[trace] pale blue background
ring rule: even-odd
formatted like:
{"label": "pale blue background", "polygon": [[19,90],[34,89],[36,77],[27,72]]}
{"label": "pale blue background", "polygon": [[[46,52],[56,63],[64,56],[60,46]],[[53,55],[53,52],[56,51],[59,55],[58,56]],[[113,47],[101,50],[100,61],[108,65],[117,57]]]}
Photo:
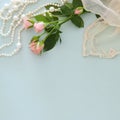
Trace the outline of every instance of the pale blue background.
{"label": "pale blue background", "polygon": [[[24,32],[23,35],[22,42],[24,46],[20,53],[13,57],[9,58],[0,58],[0,120],[120,120],[120,71],[120,58],[119,56],[114,59],[101,59],[93,57],[89,57],[85,58],[82,55],[82,49],[83,35],[84,29],[79,29],[74,26],[69,22],[62,28],[63,32],[62,37],[63,41],[61,45],[58,44],[52,51],[39,57],[32,54],[28,48],[28,42],[31,37],[29,32]],[[87,26],[96,19],[94,15],[90,14],[83,17]],[[40,4],[46,2],[41,0]]]}

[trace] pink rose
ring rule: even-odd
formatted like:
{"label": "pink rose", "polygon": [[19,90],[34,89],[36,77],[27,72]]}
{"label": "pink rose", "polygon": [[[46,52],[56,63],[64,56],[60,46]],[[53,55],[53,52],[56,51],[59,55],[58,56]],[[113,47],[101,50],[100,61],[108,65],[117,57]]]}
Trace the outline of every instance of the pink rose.
{"label": "pink rose", "polygon": [[27,20],[29,20],[26,16],[23,20],[23,25],[25,29],[27,29],[32,26],[32,23]]}
{"label": "pink rose", "polygon": [[44,43],[39,44],[41,43],[39,42],[33,42],[35,41],[31,42],[29,47],[30,47],[31,50],[34,54],[39,55],[42,51],[44,48]]}
{"label": "pink rose", "polygon": [[42,22],[38,22],[40,23],[35,23],[34,26],[36,32],[40,32],[45,28],[45,24]]}
{"label": "pink rose", "polygon": [[31,42],[29,46],[32,51],[36,50],[35,49],[35,47],[37,43],[33,41],[34,42]]}
{"label": "pink rose", "polygon": [[75,9],[74,14],[78,15],[82,13],[83,13],[83,8],[81,7],[79,7]]}

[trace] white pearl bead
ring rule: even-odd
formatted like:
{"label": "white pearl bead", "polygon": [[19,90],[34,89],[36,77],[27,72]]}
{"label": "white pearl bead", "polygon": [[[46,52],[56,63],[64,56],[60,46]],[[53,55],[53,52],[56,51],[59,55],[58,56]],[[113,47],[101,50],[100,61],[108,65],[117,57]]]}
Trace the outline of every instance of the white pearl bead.
{"label": "white pearl bead", "polygon": [[7,12],[11,14],[13,12],[10,10]]}
{"label": "white pearl bead", "polygon": [[15,24],[13,22],[9,25],[13,26]]}
{"label": "white pearl bead", "polygon": [[18,6],[16,5],[14,5],[13,8],[14,10],[18,10]]}
{"label": "white pearl bead", "polygon": [[[4,27],[0,29],[0,32],[1,36],[5,36],[5,37],[9,35],[10,35],[10,42],[4,44],[0,46],[0,50],[1,50],[6,47],[8,47],[13,44],[13,43],[15,39],[15,32],[17,28],[21,22],[23,17],[24,17],[28,14],[24,15],[23,12],[24,14],[24,9],[26,9],[26,7],[30,4],[32,4],[38,1],[36,0],[10,0],[13,2],[10,4],[5,4],[4,8],[1,10],[0,11],[0,21],[1,19],[5,21],[3,21],[3,26],[6,26],[7,21],[11,20],[13,17],[13,20],[10,25],[8,30],[5,34],[3,30],[5,29],[4,28]],[[17,36],[18,43],[17,41],[16,46],[17,48],[10,53],[9,54],[5,53],[1,53],[0,56],[7,57],[12,56],[18,52],[22,46],[21,41],[20,43],[21,37],[21,33],[24,29],[22,27],[22,30],[18,31]],[[30,14],[32,18],[34,14],[40,14],[39,10],[40,11],[44,6],[41,6],[43,7],[40,7],[31,12],[30,11],[28,15]],[[4,11],[5,9],[9,9],[8,12],[9,13],[5,15],[8,15],[4,17],[3,15],[2,17],[2,13],[4,16]],[[14,16],[14,12],[18,10],[21,6],[21,8],[18,12],[18,16],[17,14],[15,15]]]}
{"label": "white pearl bead", "polygon": [[22,46],[20,42],[19,42],[15,45],[19,48],[21,48],[21,46]]}
{"label": "white pearl bead", "polygon": [[21,18],[24,18],[25,16],[25,14],[23,14],[22,13]]}
{"label": "white pearl bead", "polygon": [[60,9],[62,8],[58,8],[58,11],[62,10]]}
{"label": "white pearl bead", "polygon": [[15,21],[19,19],[18,16],[14,15],[16,16],[13,16],[13,18]]}
{"label": "white pearl bead", "polygon": [[50,12],[54,12],[55,10],[55,8],[54,7],[50,7],[49,10]]}
{"label": "white pearl bead", "polygon": [[10,1],[14,4],[17,4],[23,2],[20,0],[12,0]]}

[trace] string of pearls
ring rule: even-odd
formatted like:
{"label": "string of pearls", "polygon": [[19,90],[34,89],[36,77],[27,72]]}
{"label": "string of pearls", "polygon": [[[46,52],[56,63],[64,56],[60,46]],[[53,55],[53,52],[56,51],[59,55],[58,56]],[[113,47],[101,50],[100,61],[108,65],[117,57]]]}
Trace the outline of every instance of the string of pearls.
{"label": "string of pearls", "polygon": [[[41,11],[45,12],[44,9],[45,6],[51,5],[55,6],[59,8],[61,5],[57,3],[53,4],[54,3],[49,3],[41,6],[37,8],[33,11],[29,11],[28,13],[24,14],[24,10],[26,9],[28,5],[36,3],[39,0],[23,0],[25,1],[19,0],[11,0],[11,3],[7,4],[5,4],[3,8],[0,11],[0,20],[2,20],[2,27],[0,29],[0,36],[5,37],[6,37],[10,36],[10,40],[9,42],[4,44],[0,46],[0,50],[5,49],[3,48],[11,46],[14,42],[15,40],[17,41],[16,46],[16,47],[12,52],[8,53],[2,53],[1,52],[0,57],[9,57],[14,55],[19,52],[22,47],[21,40],[21,33],[22,33],[24,29],[22,26],[17,33],[17,38],[15,38],[16,33],[16,29],[20,26],[21,26],[21,24],[23,20],[23,18],[27,16],[28,17],[33,17],[37,15],[41,14]],[[7,31],[8,32],[4,32],[6,25],[6,23],[10,21],[11,19],[12,21]],[[54,7],[50,7],[49,12],[59,11],[59,9],[55,9]],[[62,4],[67,1],[65,0],[61,0]],[[5,14],[5,11],[7,11],[7,14]],[[17,15],[14,14],[17,13]],[[5,15],[7,16],[4,16]]]}
{"label": "string of pearls", "polygon": [[[37,0],[23,0],[25,1],[19,0],[11,0],[11,2],[4,5],[4,6],[0,11],[0,19],[2,23],[2,25],[0,29],[0,36],[5,37],[6,37],[10,36],[10,40],[9,42],[4,44],[0,46],[0,50],[1,50],[6,47],[9,47],[14,41],[15,37],[15,33],[16,29],[20,24],[22,21],[23,16],[24,18],[23,13],[24,11],[28,5],[33,4],[37,2]],[[12,52],[8,53],[2,53],[1,52],[0,57],[7,57],[12,56],[18,52],[21,48],[22,47],[21,40],[21,32],[25,29],[21,28],[18,32],[17,34],[17,38],[16,38],[17,40],[16,47]],[[10,26],[9,27],[6,33],[4,31],[7,26],[5,25],[11,20]],[[17,15],[14,14],[16,13]]]}

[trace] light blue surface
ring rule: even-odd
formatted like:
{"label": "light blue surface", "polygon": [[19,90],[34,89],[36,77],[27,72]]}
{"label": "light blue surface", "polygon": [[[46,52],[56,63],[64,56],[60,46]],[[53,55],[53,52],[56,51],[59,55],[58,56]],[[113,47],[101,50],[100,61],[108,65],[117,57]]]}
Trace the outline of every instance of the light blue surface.
{"label": "light blue surface", "polygon": [[[31,37],[29,32],[24,32],[22,41],[24,46],[20,53],[13,57],[9,58],[0,58],[0,120],[120,120],[120,93],[119,95],[120,87],[120,58],[119,56],[114,59],[101,59],[93,57],[89,57],[85,58],[82,55],[82,49],[83,35],[84,29],[79,29],[75,27],[69,22],[61,29],[63,30],[62,39],[63,41],[61,45],[58,44],[52,51],[39,57],[32,54],[28,48],[28,42]],[[85,21],[86,26],[93,22],[95,18],[92,14],[90,14],[83,17]]]}

